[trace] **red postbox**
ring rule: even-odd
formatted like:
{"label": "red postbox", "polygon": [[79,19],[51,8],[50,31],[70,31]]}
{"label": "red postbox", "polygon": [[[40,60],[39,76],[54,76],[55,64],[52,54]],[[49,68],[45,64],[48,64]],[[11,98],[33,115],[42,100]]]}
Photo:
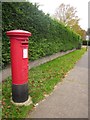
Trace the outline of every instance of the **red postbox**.
{"label": "red postbox", "polygon": [[10,36],[10,45],[11,61],[12,77],[12,100],[16,103],[20,103],[24,102],[28,100],[28,37],[31,36],[31,33],[27,31],[21,30],[10,30],[12,31],[7,31],[6,33],[9,38]]}

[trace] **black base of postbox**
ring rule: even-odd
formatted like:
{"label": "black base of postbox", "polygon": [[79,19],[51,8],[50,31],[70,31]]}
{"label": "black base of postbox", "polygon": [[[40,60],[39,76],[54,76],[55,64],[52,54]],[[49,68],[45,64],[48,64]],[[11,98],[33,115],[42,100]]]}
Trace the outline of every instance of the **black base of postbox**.
{"label": "black base of postbox", "polygon": [[28,99],[28,83],[27,83],[20,85],[16,85],[12,84],[12,100],[17,103],[21,103],[27,101]]}

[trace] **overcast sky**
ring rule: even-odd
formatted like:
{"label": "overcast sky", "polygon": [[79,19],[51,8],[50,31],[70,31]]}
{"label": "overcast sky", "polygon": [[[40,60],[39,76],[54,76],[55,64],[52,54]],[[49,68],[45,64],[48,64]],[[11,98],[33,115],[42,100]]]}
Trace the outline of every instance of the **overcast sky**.
{"label": "overcast sky", "polygon": [[80,18],[80,23],[79,23],[82,28],[86,30],[87,30],[88,26],[88,3],[90,0],[80,0],[82,1],[78,0],[28,0],[32,2],[32,3],[36,3],[35,2],[40,4],[41,5],[39,9],[43,10],[43,12],[48,13],[51,15],[53,15],[54,14],[57,7],[62,3],[66,4],[70,4],[72,6],[76,8],[78,17]]}

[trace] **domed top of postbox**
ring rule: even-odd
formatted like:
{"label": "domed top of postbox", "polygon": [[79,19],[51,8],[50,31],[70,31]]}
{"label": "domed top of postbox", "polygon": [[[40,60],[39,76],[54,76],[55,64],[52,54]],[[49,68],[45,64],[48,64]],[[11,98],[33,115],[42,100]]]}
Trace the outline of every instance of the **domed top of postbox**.
{"label": "domed top of postbox", "polygon": [[31,33],[27,31],[21,30],[10,30],[12,31],[8,31],[6,32],[7,36],[10,36],[8,37],[12,36],[16,37],[14,36],[20,36],[27,37],[31,36]]}

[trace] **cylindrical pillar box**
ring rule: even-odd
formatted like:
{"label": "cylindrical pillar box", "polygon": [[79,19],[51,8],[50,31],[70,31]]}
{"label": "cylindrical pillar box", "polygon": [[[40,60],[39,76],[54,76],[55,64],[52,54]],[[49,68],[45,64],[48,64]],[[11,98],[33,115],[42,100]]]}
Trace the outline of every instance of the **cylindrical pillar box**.
{"label": "cylindrical pillar box", "polygon": [[7,31],[6,33],[7,35],[10,39],[10,48],[11,58],[11,62],[12,78],[12,98],[13,102],[17,103],[21,103],[27,101],[28,99],[28,37],[31,36],[31,33],[27,31],[21,30],[10,30],[12,31]]}

